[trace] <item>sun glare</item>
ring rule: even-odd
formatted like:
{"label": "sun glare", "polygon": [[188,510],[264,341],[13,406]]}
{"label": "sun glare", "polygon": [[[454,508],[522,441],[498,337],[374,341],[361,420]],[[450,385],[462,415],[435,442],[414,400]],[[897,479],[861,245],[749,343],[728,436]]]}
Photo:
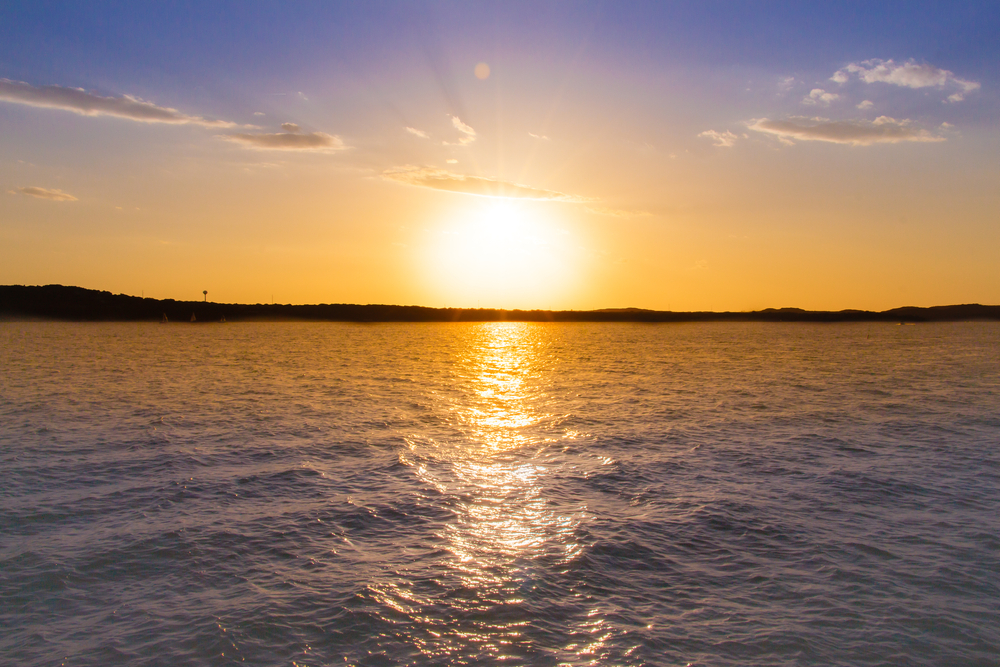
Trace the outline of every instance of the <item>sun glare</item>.
{"label": "sun glare", "polygon": [[432,288],[440,301],[457,307],[511,308],[552,308],[553,300],[564,294],[571,284],[570,235],[544,216],[544,205],[538,202],[496,198],[477,198],[475,203],[453,215],[432,238],[427,254],[428,274]]}

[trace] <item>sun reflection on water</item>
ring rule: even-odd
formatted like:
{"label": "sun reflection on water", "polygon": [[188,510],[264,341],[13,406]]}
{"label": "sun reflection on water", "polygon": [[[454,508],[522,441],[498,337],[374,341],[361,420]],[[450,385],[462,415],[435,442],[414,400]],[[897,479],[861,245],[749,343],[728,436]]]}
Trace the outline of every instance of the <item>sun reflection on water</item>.
{"label": "sun reflection on water", "polygon": [[451,377],[434,399],[443,427],[423,435],[408,437],[413,469],[421,482],[438,493],[436,501],[447,506],[453,516],[434,533],[440,556],[402,572],[396,580],[381,583],[372,591],[378,602],[416,622],[422,630],[409,630],[410,640],[425,657],[457,664],[477,658],[524,657],[531,649],[527,633],[533,620],[532,595],[544,583],[541,572],[572,560],[582,548],[575,536],[584,508],[568,510],[545,496],[548,465],[545,453],[562,439],[573,436],[561,428],[559,418],[546,410],[549,393],[549,341],[536,325],[517,323],[489,323],[465,329]]}
{"label": "sun reflection on water", "polygon": [[461,358],[455,372],[466,399],[465,404],[456,405],[457,418],[467,431],[465,459],[487,456],[518,449],[529,442],[526,431],[549,416],[539,411],[538,403],[542,402],[544,390],[540,370],[543,342],[535,334],[532,325],[520,323],[483,324],[474,330],[472,342],[479,344]]}

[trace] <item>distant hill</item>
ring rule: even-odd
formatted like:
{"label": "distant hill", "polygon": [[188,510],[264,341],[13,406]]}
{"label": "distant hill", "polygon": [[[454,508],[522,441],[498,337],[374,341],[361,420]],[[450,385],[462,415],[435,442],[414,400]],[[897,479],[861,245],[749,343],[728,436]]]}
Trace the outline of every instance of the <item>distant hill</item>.
{"label": "distant hill", "polygon": [[554,322],[685,322],[728,321],[795,322],[912,322],[1000,320],[1000,307],[971,304],[928,307],[903,307],[880,312],[857,310],[827,311],[809,311],[796,308],[768,309],[750,312],[678,312],[625,308],[579,311],[431,308],[416,306],[336,304],[296,305],[264,304],[226,304],[210,302],[144,298],[76,287],[49,285],[45,286],[0,286],[0,320],[47,319],[74,321],[161,321],[164,316],[171,322],[190,322],[193,315],[196,322],[245,321],[462,322],[500,321]]}

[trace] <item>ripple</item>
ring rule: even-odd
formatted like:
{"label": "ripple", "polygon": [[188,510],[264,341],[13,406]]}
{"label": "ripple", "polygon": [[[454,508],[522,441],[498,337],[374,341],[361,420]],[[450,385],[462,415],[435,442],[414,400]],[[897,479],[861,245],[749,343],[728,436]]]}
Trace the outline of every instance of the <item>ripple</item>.
{"label": "ripple", "polygon": [[905,340],[871,326],[723,324],[665,326],[517,324],[453,325],[239,324],[213,329],[103,324],[5,323],[0,328],[0,459],[5,463],[0,508],[0,655],[13,664],[478,665],[992,664],[1000,652],[999,423],[996,360],[1000,329],[983,323],[909,326]]}

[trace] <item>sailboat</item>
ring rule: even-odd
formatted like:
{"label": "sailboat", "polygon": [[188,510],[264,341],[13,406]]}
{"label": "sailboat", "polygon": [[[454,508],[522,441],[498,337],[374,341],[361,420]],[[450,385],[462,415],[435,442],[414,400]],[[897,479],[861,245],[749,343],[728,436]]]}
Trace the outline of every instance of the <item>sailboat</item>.
{"label": "sailboat", "polygon": [[196,322],[196,317],[194,313],[192,312],[190,320],[190,322]]}

